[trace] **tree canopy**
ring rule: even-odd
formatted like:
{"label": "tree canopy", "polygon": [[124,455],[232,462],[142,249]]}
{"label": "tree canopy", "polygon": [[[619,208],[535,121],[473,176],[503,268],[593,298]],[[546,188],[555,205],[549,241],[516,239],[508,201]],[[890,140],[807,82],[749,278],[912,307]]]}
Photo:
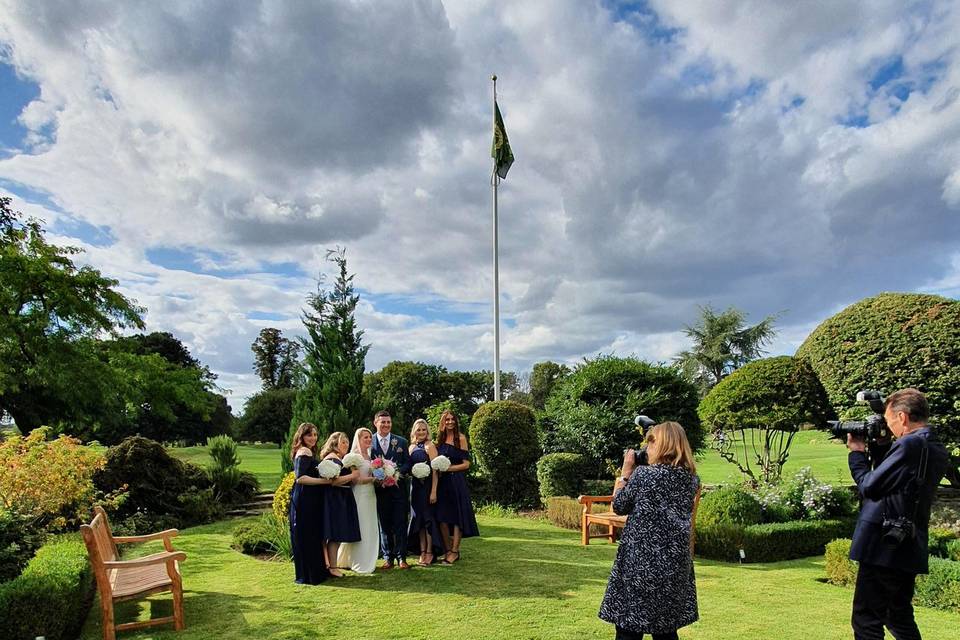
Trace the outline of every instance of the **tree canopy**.
{"label": "tree canopy", "polygon": [[294,386],[297,365],[300,346],[295,340],[290,340],[284,337],[279,329],[267,327],[262,329],[251,347],[254,354],[254,369],[260,378],[264,389],[288,389]]}

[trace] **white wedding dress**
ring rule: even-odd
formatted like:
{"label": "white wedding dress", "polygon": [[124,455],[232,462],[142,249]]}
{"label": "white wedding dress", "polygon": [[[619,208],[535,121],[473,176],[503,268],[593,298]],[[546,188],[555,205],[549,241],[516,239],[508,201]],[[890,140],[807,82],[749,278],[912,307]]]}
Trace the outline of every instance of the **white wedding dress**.
{"label": "white wedding dress", "polygon": [[[372,483],[355,484],[352,488],[357,506],[361,540],[355,543],[341,544],[338,554],[337,567],[348,568],[359,573],[374,573],[380,550],[379,529],[375,491]],[[365,477],[370,477],[370,462],[365,460],[360,467],[361,474]]]}

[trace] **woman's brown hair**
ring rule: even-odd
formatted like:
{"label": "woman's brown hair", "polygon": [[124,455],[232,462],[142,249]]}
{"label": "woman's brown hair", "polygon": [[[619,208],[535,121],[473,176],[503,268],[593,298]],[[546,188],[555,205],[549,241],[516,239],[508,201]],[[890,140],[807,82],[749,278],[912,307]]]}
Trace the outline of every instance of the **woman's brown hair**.
{"label": "woman's brown hair", "polygon": [[649,431],[646,440],[648,444],[654,443],[653,452],[648,448],[650,464],[666,464],[683,467],[693,474],[697,473],[693,453],[683,427],[679,423],[668,421],[654,426]]}
{"label": "woman's brown hair", "polygon": [[348,436],[343,432],[333,432],[328,438],[321,450],[319,458],[323,459],[332,452],[335,452],[341,440],[346,440],[348,445],[350,444]]}
{"label": "woman's brown hair", "polygon": [[296,458],[296,453],[302,446],[310,449],[314,457],[316,457],[317,451],[316,442],[313,447],[309,447],[304,443],[303,438],[311,432],[317,433],[317,427],[311,423],[304,422],[299,425],[293,439],[291,449],[291,459]]}
{"label": "woman's brown hair", "polygon": [[437,441],[440,445],[446,442],[446,436],[444,428],[444,422],[447,416],[450,416],[453,420],[454,426],[452,430],[453,434],[453,446],[460,448],[460,438],[459,421],[456,415],[451,411],[447,410],[442,413],[438,422],[438,436]]}

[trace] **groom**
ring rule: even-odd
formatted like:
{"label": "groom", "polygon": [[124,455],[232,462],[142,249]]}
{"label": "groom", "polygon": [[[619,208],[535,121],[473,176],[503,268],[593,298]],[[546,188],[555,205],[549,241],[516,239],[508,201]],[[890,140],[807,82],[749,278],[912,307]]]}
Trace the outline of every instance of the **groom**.
{"label": "groom", "polygon": [[392,419],[388,411],[382,410],[375,415],[374,424],[376,429],[371,450],[371,459],[381,457],[393,461],[402,477],[395,487],[382,487],[377,485],[375,489],[380,530],[381,551],[385,561],[383,569],[392,569],[396,562],[401,569],[410,568],[406,561],[409,506],[409,480],[410,468],[407,439],[391,434]]}

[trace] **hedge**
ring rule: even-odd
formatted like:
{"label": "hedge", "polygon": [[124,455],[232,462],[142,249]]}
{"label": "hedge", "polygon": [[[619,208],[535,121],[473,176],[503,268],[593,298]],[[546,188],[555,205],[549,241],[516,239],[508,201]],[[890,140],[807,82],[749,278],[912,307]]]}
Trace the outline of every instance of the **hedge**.
{"label": "hedge", "polygon": [[544,456],[537,462],[537,477],[541,497],[546,498],[556,496],[568,496],[575,497],[583,493],[583,476],[586,464],[586,460],[582,455],[574,453],[552,453]]}
{"label": "hedge", "polygon": [[696,554],[701,557],[731,562],[741,561],[739,551],[744,550],[743,562],[752,563],[772,562],[821,555],[829,542],[835,539],[852,535],[855,520],[822,520],[818,521],[798,521],[749,525],[745,526],[727,523],[714,524],[696,527]]}
{"label": "hedge", "polygon": [[538,441],[533,411],[527,406],[508,400],[488,402],[480,406],[471,420],[472,446],[479,472],[489,478],[497,488],[499,503],[504,506],[522,508],[539,506],[536,472],[536,465],[541,453]]}
{"label": "hedge", "polygon": [[77,636],[89,611],[95,589],[86,549],[80,541],[62,540],[43,546],[19,577],[0,585],[0,638],[11,640],[31,640],[42,635],[48,640],[69,640]]}
{"label": "hedge", "polygon": [[[960,614],[960,562],[931,556],[929,560],[929,573],[918,575],[916,582],[913,605],[927,606]],[[848,559],[851,539],[840,539],[832,542],[827,546],[826,563],[827,581],[843,586],[852,586],[856,583],[857,563]]]}
{"label": "hedge", "polygon": [[725,523],[737,525],[752,525],[761,523],[762,513],[761,504],[754,495],[738,485],[719,488],[704,494],[697,511],[696,525],[702,527]]}

